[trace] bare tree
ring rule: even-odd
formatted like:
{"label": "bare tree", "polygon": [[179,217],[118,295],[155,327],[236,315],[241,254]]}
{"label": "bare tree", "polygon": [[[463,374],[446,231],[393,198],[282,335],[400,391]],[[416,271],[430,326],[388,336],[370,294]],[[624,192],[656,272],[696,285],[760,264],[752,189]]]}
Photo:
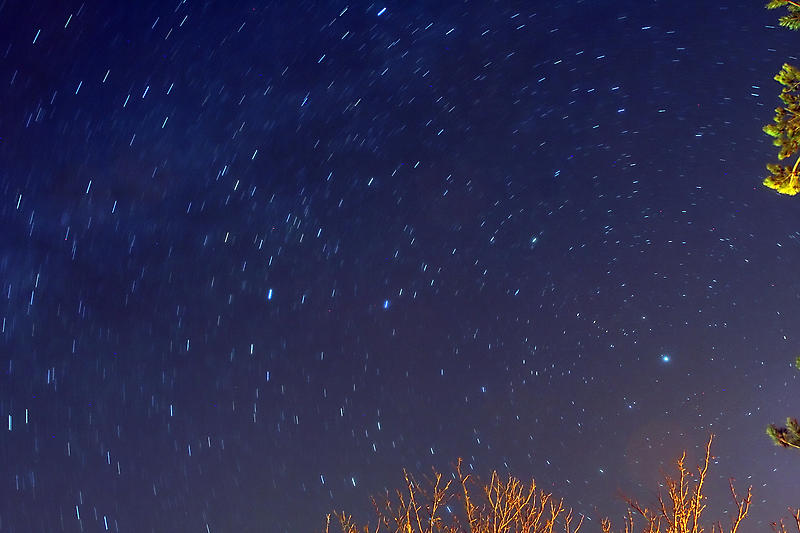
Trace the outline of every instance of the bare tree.
{"label": "bare tree", "polygon": [[[582,515],[577,515],[560,500],[538,487],[533,479],[527,484],[512,476],[503,479],[496,471],[491,474],[488,484],[479,489],[470,474],[465,474],[460,458],[451,479],[446,483],[437,471],[424,485],[404,470],[405,488],[380,501],[372,499],[377,520],[374,526],[357,526],[351,515],[341,512],[327,516],[325,533],[330,533],[331,521],[338,522],[343,533],[578,533],[584,523]],[[676,461],[677,477],[665,476],[665,493],[659,493],[657,509],[653,510],[630,498],[626,498],[629,508],[622,525],[624,533],[702,533],[708,530],[702,526],[702,513],[706,508],[704,488],[710,462],[713,436],[709,436],[704,459],[694,475],[685,465],[685,453]],[[741,523],[747,516],[752,498],[750,486],[743,497],[738,494],[731,479],[729,486],[736,512],[727,528],[719,522],[710,525],[710,533],[738,533]],[[603,519],[600,525],[603,533],[615,532],[611,520]],[[789,533],[782,521],[772,525],[776,533]],[[800,510],[793,515],[800,533]],[[454,480],[461,484],[460,491],[453,490]],[[460,504],[451,506],[451,501]]]}
{"label": "bare tree", "polygon": [[[704,531],[701,520],[701,516],[706,507],[703,491],[711,456],[712,434],[706,444],[703,464],[697,467],[697,477],[693,476],[685,464],[685,451],[676,462],[678,474],[675,478],[665,475],[666,495],[659,493],[658,500],[658,509],[654,511],[641,505],[635,499],[625,498],[630,508],[624,523],[624,533],[634,533],[634,516],[641,516],[645,523],[642,533],[700,533]],[[743,519],[747,516],[752,497],[750,486],[745,496],[739,497],[731,479],[729,485],[732,498],[737,510],[736,515],[727,531],[719,521],[711,526],[712,533],[736,533]],[[611,533],[611,523],[607,520],[602,523],[604,533]]]}

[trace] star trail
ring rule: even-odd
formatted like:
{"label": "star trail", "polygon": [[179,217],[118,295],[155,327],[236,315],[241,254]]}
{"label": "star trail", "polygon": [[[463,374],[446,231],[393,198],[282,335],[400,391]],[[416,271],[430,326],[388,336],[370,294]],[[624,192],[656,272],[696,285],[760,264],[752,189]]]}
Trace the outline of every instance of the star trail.
{"label": "star trail", "polygon": [[760,128],[771,120],[780,87],[771,79],[797,48],[800,35],[777,26],[777,17],[758,2],[607,1],[562,3],[463,0],[440,2],[193,1],[0,2],[0,532],[320,532],[327,512],[342,508],[368,521],[371,496],[402,485],[402,472],[450,471],[459,456],[478,477],[495,470],[538,482],[588,518],[584,527],[596,531],[605,515],[618,522],[626,507],[620,492],[649,503],[674,459],[686,448],[691,465],[700,460],[709,432],[715,436],[708,516],[725,520],[731,509],[727,478],[754,489],[748,530],[764,530],[799,502],[800,456],[774,447],[763,431],[767,424],[800,415],[797,322],[800,311],[800,204],[760,186],[775,150]]}

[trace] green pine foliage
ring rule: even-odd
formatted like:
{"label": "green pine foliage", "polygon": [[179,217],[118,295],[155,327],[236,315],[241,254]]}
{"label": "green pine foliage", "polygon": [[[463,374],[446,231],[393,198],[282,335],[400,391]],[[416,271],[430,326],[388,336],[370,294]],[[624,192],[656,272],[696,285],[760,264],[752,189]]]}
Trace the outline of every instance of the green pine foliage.
{"label": "green pine foliage", "polygon": [[786,427],[780,427],[774,424],[770,424],[767,428],[766,433],[772,439],[774,444],[782,447],[800,449],[800,423],[797,419],[789,417],[786,421]]}
{"label": "green pine foliage", "polygon": [[[771,424],[766,428],[766,432],[776,446],[780,446],[786,448],[800,449],[800,423],[797,418],[788,417],[786,420],[786,427],[777,426],[776,424]],[[800,357],[797,357],[794,363],[795,367],[800,370]],[[800,528],[800,523],[798,524]]]}
{"label": "green pine foliage", "polygon": [[[776,108],[773,123],[764,126],[763,131],[773,138],[773,144],[779,148],[778,159],[783,160],[796,154],[800,148],[800,70],[790,64],[784,64],[781,71],[773,78],[783,86],[780,96],[783,106]],[[792,167],[773,163],[767,165],[770,174],[762,183],[782,194],[795,195],[800,191],[800,171],[797,167],[800,163],[800,157]],[[781,25],[793,30],[800,29],[800,4],[791,0],[772,0],[766,5],[766,9],[787,8],[788,14],[779,19]]]}
{"label": "green pine foliage", "polygon": [[777,9],[786,6],[789,12],[789,14],[779,18],[779,24],[793,30],[800,28],[800,4],[789,0],[771,0],[766,6],[767,9]]}

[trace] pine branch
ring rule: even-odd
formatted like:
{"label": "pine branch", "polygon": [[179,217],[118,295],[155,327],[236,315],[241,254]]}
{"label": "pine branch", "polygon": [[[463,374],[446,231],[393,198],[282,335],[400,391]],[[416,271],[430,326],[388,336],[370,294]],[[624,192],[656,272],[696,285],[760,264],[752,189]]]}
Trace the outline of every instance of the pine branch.
{"label": "pine branch", "polygon": [[[784,64],[774,79],[783,86],[779,97],[785,106],[776,108],[772,124],[764,126],[763,131],[773,138],[773,144],[779,148],[778,159],[782,160],[794,156],[800,149],[800,70],[788,64]],[[800,193],[800,173],[798,169],[799,158],[791,169],[785,166],[768,163],[767,167],[771,175],[765,178],[762,183],[767,187],[775,190],[779,193],[793,196]],[[771,0],[765,5],[767,9],[787,8],[788,14],[779,18],[779,24],[792,30],[800,30],[800,0]]]}
{"label": "pine branch", "polygon": [[800,449],[800,423],[797,419],[789,417],[786,422],[786,427],[780,427],[774,424],[770,424],[766,430],[767,435],[772,439],[774,444],[786,448]]}

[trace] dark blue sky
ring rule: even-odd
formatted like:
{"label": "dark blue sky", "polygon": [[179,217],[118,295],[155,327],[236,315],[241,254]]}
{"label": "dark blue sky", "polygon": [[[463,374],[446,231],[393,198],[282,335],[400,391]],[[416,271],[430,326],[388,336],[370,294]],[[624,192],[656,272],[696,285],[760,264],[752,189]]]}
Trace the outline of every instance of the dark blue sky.
{"label": "dark blue sky", "polygon": [[591,531],[606,514],[618,522],[624,509],[618,491],[651,503],[664,470],[685,447],[694,464],[710,431],[716,435],[708,517],[726,519],[728,477],[755,488],[749,528],[761,530],[799,502],[800,455],[774,448],[764,433],[765,424],[800,414],[800,384],[790,365],[798,353],[800,204],[759,185],[776,153],[761,129],[778,103],[774,75],[800,44],[800,35],[775,26],[778,14],[755,2],[216,2],[3,2],[0,14],[0,532],[104,531],[293,532],[322,528],[325,513],[337,507],[369,518],[368,496],[400,485],[402,467],[418,473],[447,469],[461,456],[483,477],[493,469],[536,480],[592,520]]}

